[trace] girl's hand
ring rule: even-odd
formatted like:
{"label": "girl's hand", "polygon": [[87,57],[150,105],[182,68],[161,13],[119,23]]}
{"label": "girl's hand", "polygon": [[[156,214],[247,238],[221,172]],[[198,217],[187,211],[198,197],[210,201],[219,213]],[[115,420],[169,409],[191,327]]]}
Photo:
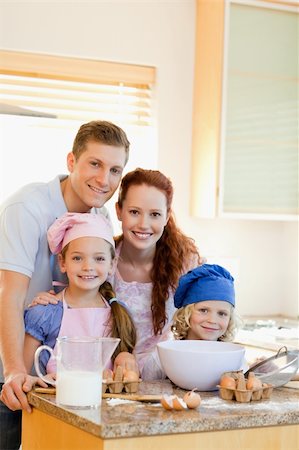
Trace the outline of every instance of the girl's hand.
{"label": "girl's hand", "polygon": [[29,307],[31,307],[39,304],[40,305],[48,305],[49,303],[53,304],[57,304],[59,300],[60,302],[61,300],[61,298],[57,298],[55,292],[52,290],[48,291],[50,292],[40,292],[34,297],[32,301],[28,306]]}
{"label": "girl's hand", "polygon": [[139,371],[135,356],[133,354],[126,352],[120,352],[116,357],[114,361],[114,366],[113,370],[115,373],[116,368],[119,366],[127,370],[136,372],[139,376]]}
{"label": "girl's hand", "polygon": [[44,379],[47,380],[48,383],[52,385],[54,381],[55,384],[56,378],[56,374],[54,371],[53,373],[49,373],[44,376]]}

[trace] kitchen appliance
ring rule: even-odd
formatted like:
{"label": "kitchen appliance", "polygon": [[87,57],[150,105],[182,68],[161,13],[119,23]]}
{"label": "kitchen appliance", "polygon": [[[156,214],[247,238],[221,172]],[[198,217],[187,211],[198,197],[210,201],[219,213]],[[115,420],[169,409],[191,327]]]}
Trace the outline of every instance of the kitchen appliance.
{"label": "kitchen appliance", "polygon": [[249,372],[254,372],[257,377],[264,383],[270,384],[275,387],[279,387],[284,385],[289,382],[299,369],[299,350],[293,350],[289,351],[285,346],[280,348],[276,354],[259,362],[250,368],[245,374],[244,374],[246,378]]}

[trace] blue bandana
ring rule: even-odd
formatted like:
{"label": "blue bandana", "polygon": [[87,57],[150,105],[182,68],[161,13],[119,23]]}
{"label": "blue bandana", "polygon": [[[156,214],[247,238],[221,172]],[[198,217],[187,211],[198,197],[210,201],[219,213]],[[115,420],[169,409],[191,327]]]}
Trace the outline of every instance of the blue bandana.
{"label": "blue bandana", "polygon": [[190,271],[179,279],[179,284],[174,296],[174,303],[176,308],[180,308],[189,304],[210,300],[215,300],[226,301],[235,307],[234,279],[226,269],[218,265],[205,264]]}

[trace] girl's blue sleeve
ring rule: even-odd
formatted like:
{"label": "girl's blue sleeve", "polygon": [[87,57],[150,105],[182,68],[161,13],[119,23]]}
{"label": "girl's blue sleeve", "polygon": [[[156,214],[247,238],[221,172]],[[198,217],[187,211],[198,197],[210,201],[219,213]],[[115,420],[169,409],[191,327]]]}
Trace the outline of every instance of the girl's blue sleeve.
{"label": "girl's blue sleeve", "polygon": [[38,305],[25,310],[24,317],[25,328],[25,332],[41,342],[41,344],[45,344],[49,345],[53,347],[60,328],[63,312],[63,306],[61,301],[56,305],[49,304],[45,306],[43,305]]}

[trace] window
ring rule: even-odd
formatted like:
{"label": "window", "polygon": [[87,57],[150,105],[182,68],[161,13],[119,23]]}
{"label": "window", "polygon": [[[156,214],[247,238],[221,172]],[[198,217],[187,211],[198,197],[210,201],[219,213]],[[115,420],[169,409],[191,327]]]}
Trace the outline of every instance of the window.
{"label": "window", "polygon": [[[153,90],[155,79],[155,68],[149,67],[27,53],[0,51],[0,74],[1,96],[0,101],[1,145],[0,161],[1,167],[0,202],[17,189],[28,183],[36,181],[47,181],[60,173],[66,173],[66,153],[71,150],[74,137],[81,124],[95,119],[110,120],[124,128],[131,143],[130,158],[125,170],[129,171],[136,167],[153,168],[157,167],[157,133],[153,111]],[[115,227],[118,228],[113,199],[108,205]]]}
{"label": "window", "polygon": [[200,217],[212,217],[216,216],[273,219],[294,219],[298,213],[298,25],[299,17],[295,2],[285,1],[247,1],[239,0],[211,2],[204,0],[197,0],[197,46],[195,72],[193,152],[191,209],[193,214]]}
{"label": "window", "polygon": [[223,126],[224,130],[222,180],[220,192],[220,211],[224,214],[236,213],[266,215],[294,215],[298,213],[298,35],[299,15],[290,9],[262,8],[252,5],[232,3],[229,12],[229,30],[227,46],[227,58],[225,96],[223,115]]}

